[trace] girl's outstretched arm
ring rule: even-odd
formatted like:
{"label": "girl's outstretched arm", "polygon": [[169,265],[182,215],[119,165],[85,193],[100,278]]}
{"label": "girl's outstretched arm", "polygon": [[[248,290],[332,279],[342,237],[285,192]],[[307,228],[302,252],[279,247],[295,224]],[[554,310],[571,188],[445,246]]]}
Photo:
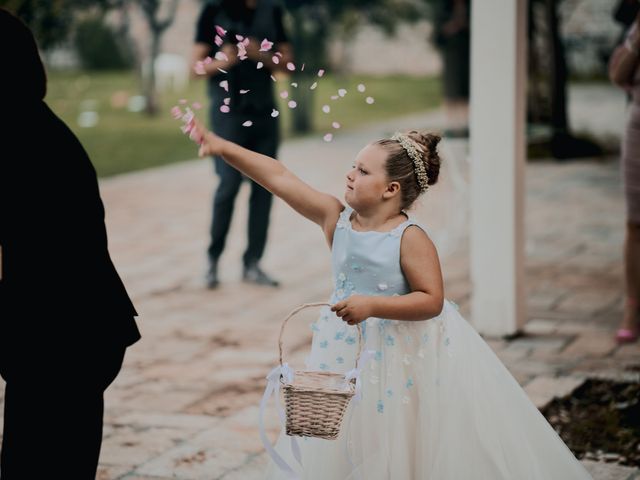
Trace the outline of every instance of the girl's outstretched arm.
{"label": "girl's outstretched arm", "polygon": [[223,157],[226,162],[258,183],[275,195],[281,198],[300,214],[317,224],[322,228],[330,245],[339,213],[345,208],[337,198],[330,195],[316,190],[304,182],[290,171],[280,162],[268,156],[254,152],[222,138],[207,130],[196,121],[195,128],[201,141],[199,156],[218,155]]}

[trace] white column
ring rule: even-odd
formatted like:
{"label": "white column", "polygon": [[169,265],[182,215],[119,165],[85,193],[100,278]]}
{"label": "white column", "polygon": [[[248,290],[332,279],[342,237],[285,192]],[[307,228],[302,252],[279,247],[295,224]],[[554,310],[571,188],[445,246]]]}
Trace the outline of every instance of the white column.
{"label": "white column", "polygon": [[485,336],[502,336],[515,333],[523,327],[526,317],[524,278],[524,203],[526,79],[526,0],[476,0],[472,2],[471,23],[471,94],[470,107],[471,217],[471,279],[472,283],[471,320],[477,330]]}

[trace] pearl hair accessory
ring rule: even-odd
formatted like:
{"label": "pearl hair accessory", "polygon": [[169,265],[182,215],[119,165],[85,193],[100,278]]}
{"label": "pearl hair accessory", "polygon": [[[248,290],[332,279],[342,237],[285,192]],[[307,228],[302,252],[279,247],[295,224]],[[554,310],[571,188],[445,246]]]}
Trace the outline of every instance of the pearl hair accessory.
{"label": "pearl hair accessory", "polygon": [[404,134],[397,132],[391,137],[391,139],[399,142],[413,162],[414,166],[414,170],[422,193],[428,189],[428,182],[429,180],[423,160],[421,147],[416,144],[411,138]]}

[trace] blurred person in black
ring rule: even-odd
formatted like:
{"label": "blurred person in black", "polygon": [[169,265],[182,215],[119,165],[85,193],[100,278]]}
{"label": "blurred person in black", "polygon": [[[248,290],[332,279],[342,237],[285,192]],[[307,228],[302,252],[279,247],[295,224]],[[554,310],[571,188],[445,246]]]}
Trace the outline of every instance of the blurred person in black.
{"label": "blurred person in black", "polygon": [[[201,65],[204,70],[199,73],[208,76],[208,92],[210,100],[210,120],[212,130],[222,137],[255,151],[276,158],[279,141],[279,118],[271,115],[276,107],[272,74],[278,70],[286,70],[287,63],[292,61],[292,52],[283,25],[283,10],[277,0],[216,0],[206,3],[198,19],[193,52],[193,66],[210,56],[213,61]],[[209,265],[206,280],[208,288],[215,288],[219,285],[218,261],[223,252],[233,212],[235,200],[243,179],[242,174],[218,157],[214,157],[214,165],[220,181],[214,196],[208,255]],[[268,191],[249,179],[251,186],[248,225],[248,243],[243,256],[243,281],[277,287],[278,283],[258,266],[266,245],[272,196]],[[247,59],[238,59],[237,34],[249,40],[246,46]],[[274,43],[273,50],[260,52],[261,41],[265,39]],[[219,38],[220,46],[215,43],[216,25],[227,31]],[[275,52],[282,53],[277,64],[272,61]],[[242,126],[247,120],[252,123],[250,127]],[[218,51],[225,55],[214,59]],[[226,80],[227,86],[219,85]]]}
{"label": "blurred person in black", "polygon": [[0,120],[3,152],[0,162],[0,242],[2,266],[0,284],[0,373],[6,382],[0,475],[1,480],[58,478],[87,480],[95,478],[102,439],[104,392],[120,371],[126,348],[141,338],[135,322],[136,311],[112,263],[108,250],[103,208],[95,170],[85,150],[66,124],[55,115],[44,101],[46,90],[46,75],[33,34],[22,22],[5,10],[0,9],[0,57],[3,67],[0,83],[0,93],[5,111]]}

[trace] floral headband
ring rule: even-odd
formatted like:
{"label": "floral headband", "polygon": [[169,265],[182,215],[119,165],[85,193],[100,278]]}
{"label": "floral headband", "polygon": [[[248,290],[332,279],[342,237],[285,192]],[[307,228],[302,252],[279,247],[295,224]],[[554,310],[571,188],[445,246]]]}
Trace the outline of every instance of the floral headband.
{"label": "floral headband", "polygon": [[414,166],[414,170],[422,193],[428,189],[428,183],[429,179],[426,170],[422,156],[422,150],[411,138],[404,134],[397,132],[391,138],[391,139],[399,142],[413,162]]}

